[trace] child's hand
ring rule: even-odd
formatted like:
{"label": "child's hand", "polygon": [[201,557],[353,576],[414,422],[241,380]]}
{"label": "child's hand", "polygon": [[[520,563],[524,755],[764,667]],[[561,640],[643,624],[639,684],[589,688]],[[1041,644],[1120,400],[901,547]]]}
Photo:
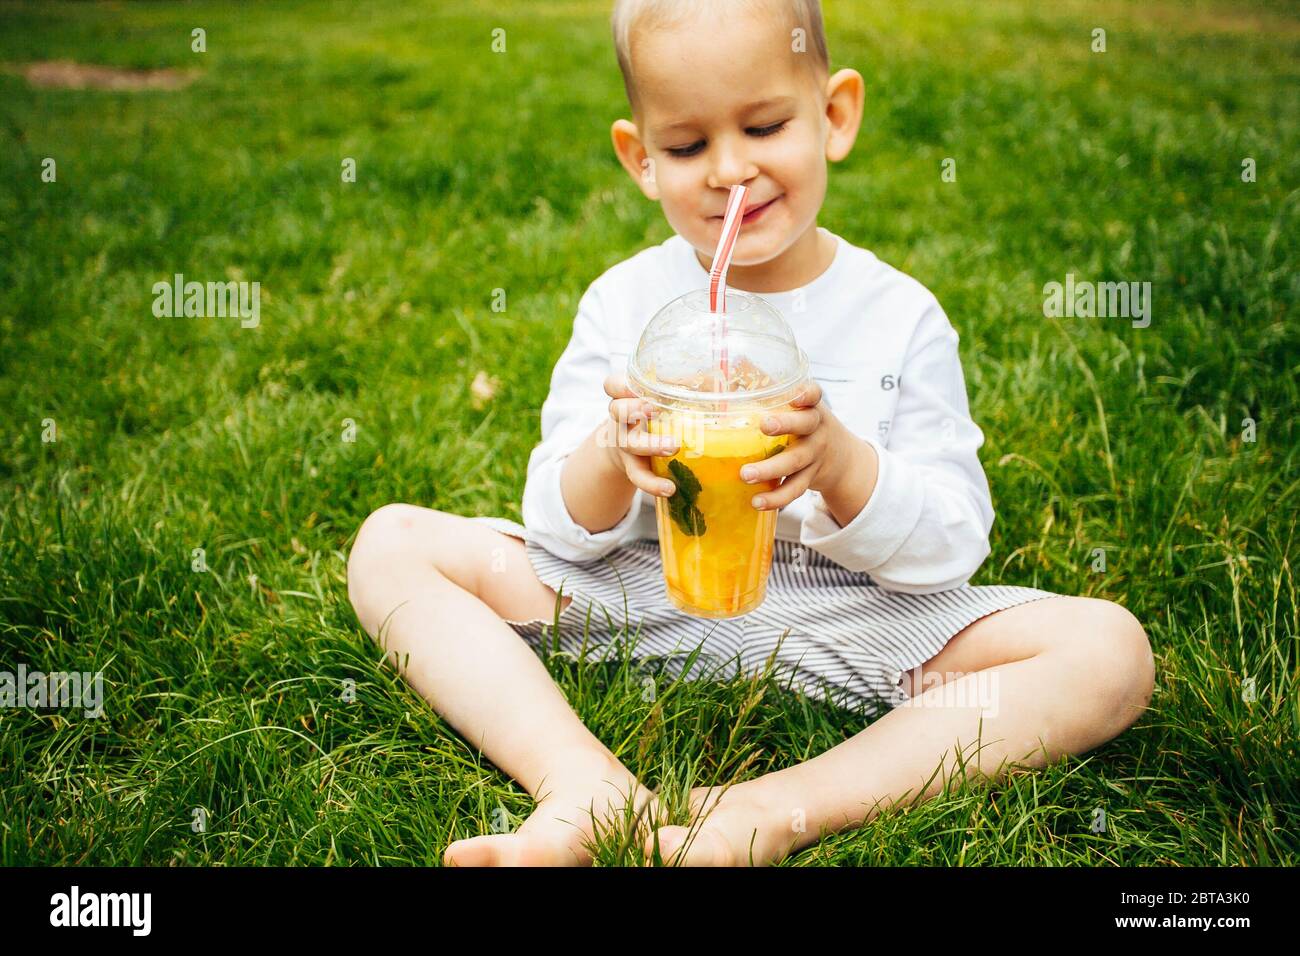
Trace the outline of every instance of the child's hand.
{"label": "child's hand", "polygon": [[628,388],[625,376],[612,374],[605,379],[604,388],[613,400],[609,404],[610,419],[602,424],[603,431],[598,437],[598,444],[609,453],[611,462],[616,470],[625,474],[634,486],[654,496],[669,497],[676,491],[672,480],[660,478],[653,473],[648,458],[654,455],[670,457],[678,451],[678,439],[671,435],[655,436],[646,431],[644,424],[656,411],[653,405],[639,398]]}
{"label": "child's hand", "polygon": [[754,482],[785,479],[778,489],[761,494],[755,507],[759,510],[777,509],[790,503],[809,489],[823,491],[834,486],[839,480],[838,472],[847,440],[852,437],[845,426],[821,403],[822,391],[817,382],[809,382],[802,393],[790,403],[795,409],[773,412],[762,422],[762,431],[769,435],[789,434],[794,436],[785,450],[770,458],[748,464],[741,469],[741,479]]}

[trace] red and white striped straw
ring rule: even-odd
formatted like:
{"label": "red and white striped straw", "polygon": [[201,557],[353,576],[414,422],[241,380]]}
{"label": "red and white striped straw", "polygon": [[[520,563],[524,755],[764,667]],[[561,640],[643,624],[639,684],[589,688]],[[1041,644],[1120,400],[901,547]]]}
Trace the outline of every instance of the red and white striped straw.
{"label": "red and white striped straw", "polygon": [[[744,209],[748,188],[740,184],[735,184],[731,188],[721,234],[713,260],[710,275],[710,312],[725,313],[726,276],[742,224]],[[726,339],[726,322],[725,315],[721,321],[721,379],[720,390],[725,391],[728,379],[728,359]],[[715,352],[719,351],[717,345],[718,331],[715,327]],[[726,411],[726,401],[722,405],[722,411]]]}

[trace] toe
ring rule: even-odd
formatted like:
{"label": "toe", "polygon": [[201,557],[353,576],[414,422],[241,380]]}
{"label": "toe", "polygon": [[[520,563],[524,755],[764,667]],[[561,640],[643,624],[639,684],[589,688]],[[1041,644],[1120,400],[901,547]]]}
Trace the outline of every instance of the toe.
{"label": "toe", "polygon": [[519,833],[486,835],[457,841],[450,845],[444,855],[444,865],[471,867],[504,866],[568,866],[581,865],[589,861],[573,849],[561,843]]}
{"label": "toe", "polygon": [[[712,829],[706,826],[692,834],[689,828],[681,826],[665,826],[658,829],[659,852],[666,866],[729,866],[729,852],[724,838]],[[654,836],[647,843],[647,857],[652,856]]]}
{"label": "toe", "polygon": [[458,840],[449,845],[443,856],[444,865],[468,867],[489,866],[496,864],[497,853],[491,843],[491,837],[477,837],[475,838]]}
{"label": "toe", "polygon": [[670,826],[666,825],[658,828],[648,836],[644,845],[646,859],[652,862],[657,851],[664,865],[672,865],[670,861],[672,856],[684,842],[687,832],[687,828],[679,826]]}

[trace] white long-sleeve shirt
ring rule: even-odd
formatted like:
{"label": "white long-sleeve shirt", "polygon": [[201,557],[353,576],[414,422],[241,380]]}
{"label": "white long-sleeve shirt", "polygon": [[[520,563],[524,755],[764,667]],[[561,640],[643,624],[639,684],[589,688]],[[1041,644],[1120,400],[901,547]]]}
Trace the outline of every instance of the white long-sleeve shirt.
{"label": "white long-sleeve shirt", "polygon": [[[776,536],[815,550],[849,570],[865,573],[882,588],[922,594],[966,584],[990,552],[988,537],[994,517],[988,483],[977,455],[984,435],[971,419],[958,350],[958,336],[935,297],[919,282],[820,226],[838,242],[837,254],[827,271],[800,289],[762,294],[789,322],[828,407],[850,431],[873,446],[880,464],[872,497],[846,527],[840,527],[818,492],[810,490],[778,511]],[[609,414],[603,382],[612,371],[623,372],[646,324],[663,304],[690,290],[707,287],[709,276],[687,241],[676,235],[607,269],[581,297],[570,340],[554,368],[549,393],[541,409],[541,441],[530,454],[522,506],[523,523],[549,552],[574,563],[598,559],[632,538],[658,539],[653,496],[636,489],[628,514],[613,528],[593,534],[573,521],[561,493],[561,471],[566,459]]]}

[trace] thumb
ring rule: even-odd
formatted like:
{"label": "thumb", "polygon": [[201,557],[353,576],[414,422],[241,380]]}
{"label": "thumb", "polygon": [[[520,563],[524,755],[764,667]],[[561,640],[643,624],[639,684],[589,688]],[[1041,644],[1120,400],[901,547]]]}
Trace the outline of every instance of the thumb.
{"label": "thumb", "polygon": [[605,379],[604,388],[607,394],[614,398],[619,398],[634,397],[628,386],[626,375],[622,373],[612,373]]}

